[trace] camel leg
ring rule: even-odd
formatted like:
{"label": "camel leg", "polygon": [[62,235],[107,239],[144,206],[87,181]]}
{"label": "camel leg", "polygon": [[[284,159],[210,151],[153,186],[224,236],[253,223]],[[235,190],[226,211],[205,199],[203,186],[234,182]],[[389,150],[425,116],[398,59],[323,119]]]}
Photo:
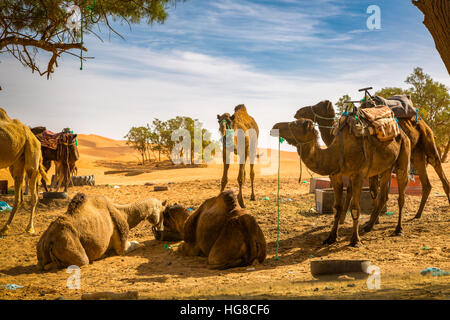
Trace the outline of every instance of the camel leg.
{"label": "camel leg", "polygon": [[20,208],[23,202],[23,193],[22,195],[24,180],[24,176],[25,174],[23,165],[25,164],[21,163],[21,164],[10,167],[10,172],[14,179],[14,193],[15,197],[13,209],[10,214],[9,218],[5,225],[0,232],[0,235],[5,235],[8,233],[9,227],[16,213]]}
{"label": "camel leg", "polygon": [[245,161],[244,164],[239,164],[239,168],[238,183],[239,187],[238,200],[239,205],[243,208],[245,208],[245,205],[243,199],[242,189],[244,180],[245,170]]}
{"label": "camel leg", "polygon": [[429,158],[428,159],[430,163],[433,167],[438,175],[442,183],[444,190],[444,191],[447,196],[450,205],[450,185],[448,180],[443,170],[442,165],[442,164],[440,160],[441,159]]}
{"label": "camel leg", "polygon": [[353,221],[353,232],[351,240],[350,245],[354,247],[360,247],[361,243],[359,235],[359,228],[360,206],[360,199],[362,187],[363,180],[363,176],[359,174],[350,178],[352,186],[352,192],[351,213]]}
{"label": "camel leg", "polygon": [[420,219],[426,203],[432,188],[431,184],[428,177],[426,169],[426,163],[425,154],[416,152],[412,154],[413,159],[414,167],[419,175],[422,187],[422,195],[420,205],[418,211],[413,219]]}
{"label": "camel leg", "polygon": [[390,167],[389,169],[384,172],[380,175],[380,189],[378,193],[376,201],[376,205],[372,207],[372,212],[369,220],[363,228],[363,232],[370,232],[373,228],[373,227],[379,219],[379,215],[386,203],[387,199],[388,186],[392,171]]}
{"label": "camel leg", "polygon": [[351,185],[348,185],[346,191],[346,196],[343,208],[342,209],[343,212],[342,213],[340,219],[339,224],[343,224],[345,223],[345,219],[349,208],[351,199],[352,191]]}
{"label": "camel leg", "polygon": [[337,239],[339,222],[343,213],[342,206],[341,208],[342,203],[343,187],[342,176],[338,175],[339,176],[330,176],[330,177],[334,192],[334,204],[333,209],[335,214],[334,218],[334,222],[332,228],[328,237],[323,242],[323,244],[331,244],[335,243]]}
{"label": "camel leg", "polygon": [[31,210],[29,223],[25,231],[31,235],[35,233],[34,224],[34,217],[36,208],[38,201],[38,187],[37,189],[38,180],[39,176],[38,171],[33,170],[29,170],[28,174],[29,178],[29,183],[31,195]]}
{"label": "camel leg", "polygon": [[221,183],[221,192],[223,192],[228,182],[228,172],[230,164],[230,152],[227,152],[225,147],[224,145],[223,152],[224,152],[223,157],[223,173]]}
{"label": "camel leg", "polygon": [[254,164],[250,164],[250,170],[251,188],[251,196],[250,200],[253,201],[257,200],[256,199],[254,189],[254,183],[255,175],[254,168]]}
{"label": "camel leg", "polygon": [[[406,187],[408,183],[408,169],[404,170],[404,169],[397,168],[397,177],[399,192],[398,201],[399,213],[397,226],[395,230],[395,235],[401,235],[402,233],[402,212],[405,200],[405,193]],[[407,164],[406,167],[407,169]]]}
{"label": "camel leg", "polygon": [[[379,177],[378,175],[369,178],[369,187],[370,193],[372,200],[372,211],[377,205],[377,198],[379,191],[380,186],[379,181]],[[379,224],[379,217],[375,223],[375,224]],[[389,192],[389,190],[386,191]]]}
{"label": "camel leg", "polygon": [[[51,166],[51,161],[50,161],[46,160],[48,161],[43,161],[43,165],[46,173],[50,170]],[[48,192],[49,191],[45,179],[41,179],[41,182],[46,192]]]}

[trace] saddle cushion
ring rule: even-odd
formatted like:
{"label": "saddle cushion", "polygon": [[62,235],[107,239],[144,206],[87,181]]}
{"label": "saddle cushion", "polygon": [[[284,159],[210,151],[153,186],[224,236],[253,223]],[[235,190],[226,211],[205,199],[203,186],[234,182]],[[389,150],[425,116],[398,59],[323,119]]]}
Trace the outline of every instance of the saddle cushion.
{"label": "saddle cushion", "polygon": [[382,105],[387,106],[393,111],[396,118],[401,119],[410,119],[416,115],[416,110],[409,96],[405,95],[396,95],[386,99],[380,96],[375,96],[374,99],[377,105]]}
{"label": "saddle cushion", "polygon": [[56,150],[58,145],[58,141],[62,133],[55,133],[47,130],[43,132],[42,131],[42,136],[41,145],[48,148]]}

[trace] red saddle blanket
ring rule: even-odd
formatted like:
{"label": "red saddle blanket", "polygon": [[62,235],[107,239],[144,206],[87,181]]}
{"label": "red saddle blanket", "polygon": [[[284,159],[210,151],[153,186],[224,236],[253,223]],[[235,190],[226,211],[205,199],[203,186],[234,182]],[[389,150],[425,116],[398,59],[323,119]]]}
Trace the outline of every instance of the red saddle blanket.
{"label": "red saddle blanket", "polygon": [[41,145],[48,148],[56,150],[58,145],[58,141],[62,133],[55,133],[47,130],[43,132],[42,135]]}

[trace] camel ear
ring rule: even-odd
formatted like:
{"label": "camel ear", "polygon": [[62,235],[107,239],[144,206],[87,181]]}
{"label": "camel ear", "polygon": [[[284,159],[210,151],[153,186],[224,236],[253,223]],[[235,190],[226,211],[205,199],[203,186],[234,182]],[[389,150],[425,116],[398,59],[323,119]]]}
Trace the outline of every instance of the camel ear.
{"label": "camel ear", "polygon": [[217,119],[220,120],[220,116],[221,115],[217,114]]}
{"label": "camel ear", "polygon": [[162,206],[166,206],[168,202],[168,200],[164,200],[162,203]]}

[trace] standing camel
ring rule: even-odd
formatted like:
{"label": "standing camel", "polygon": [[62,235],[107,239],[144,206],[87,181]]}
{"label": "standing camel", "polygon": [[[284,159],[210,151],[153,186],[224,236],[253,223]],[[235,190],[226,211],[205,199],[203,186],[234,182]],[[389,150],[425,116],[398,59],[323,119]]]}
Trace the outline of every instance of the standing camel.
{"label": "standing camel", "polygon": [[[76,169],[75,163],[79,158],[79,154],[76,142],[77,135],[66,132],[55,134],[57,140],[56,149],[48,147],[42,143],[44,132],[48,132],[45,127],[36,127],[31,129],[41,143],[41,148],[43,160],[43,165],[47,173],[50,170],[52,162],[55,162],[55,183],[52,187],[58,186],[57,191],[63,180],[65,184],[65,192],[67,192],[67,184],[72,174]],[[49,191],[45,180],[42,180],[42,184],[46,192]]]}
{"label": "standing camel", "polygon": [[60,187],[62,182],[64,182],[64,192],[67,192],[68,184],[71,179],[71,175],[75,168],[75,163],[79,158],[79,154],[78,149],[76,145],[77,134],[73,134],[68,132],[64,132],[60,137],[58,142],[58,146],[56,151],[57,155],[55,163],[55,186],[56,193]]}
{"label": "standing camel", "polygon": [[9,168],[11,174],[14,180],[14,206],[9,218],[5,225],[0,231],[0,235],[6,235],[9,229],[15,214],[19,209],[23,202],[23,189],[25,174],[28,178],[28,183],[31,193],[31,210],[30,219],[26,231],[31,234],[35,233],[34,226],[34,216],[36,207],[38,200],[38,193],[37,186],[40,175],[48,182],[48,178],[44,170],[42,163],[41,144],[28,127],[17,120],[9,118],[5,110],[0,107],[0,168]]}
{"label": "standing camel", "polygon": [[238,181],[239,187],[238,202],[241,207],[245,209],[242,193],[242,186],[245,181],[245,164],[250,157],[250,171],[251,187],[252,191],[250,200],[255,202],[254,183],[255,174],[254,170],[259,132],[258,126],[255,120],[247,112],[245,105],[242,104],[235,107],[234,113],[231,117],[229,113],[221,115],[217,115],[219,126],[219,130],[222,136],[223,150],[223,174],[221,182],[221,192],[224,191],[228,181],[228,173],[232,151],[239,156],[239,170]]}
{"label": "standing camel", "polygon": [[[420,219],[432,188],[431,184],[428,177],[426,168],[428,164],[431,164],[441,181],[450,205],[450,185],[444,172],[434,139],[434,135],[432,130],[423,119],[398,119],[398,123],[410,140],[411,144],[411,161],[419,176],[422,186],[422,196],[419,208],[414,219]],[[331,102],[327,101],[323,101],[311,107],[305,107],[298,110],[295,116],[296,119],[304,118],[312,120],[318,123],[322,138],[328,146],[334,138],[330,124],[330,121],[325,118],[334,118],[335,112]],[[377,184],[378,179],[370,179],[371,188],[371,192],[375,191],[373,186]]]}
{"label": "standing camel", "polygon": [[[328,244],[336,243],[339,220],[344,212],[342,206],[343,183],[342,176],[348,176],[352,187],[351,208],[351,213],[353,220],[353,232],[350,245],[357,246],[361,244],[359,234],[360,198],[363,179],[381,174],[381,191],[377,198],[377,206],[373,209],[368,225],[373,226],[386,202],[386,192],[393,167],[397,170],[399,190],[398,204],[399,208],[399,217],[397,226],[394,234],[402,234],[402,211],[405,199],[404,194],[407,183],[410,153],[410,143],[408,137],[402,132],[393,140],[382,142],[373,136],[363,137],[354,136],[346,122],[341,125],[342,135],[342,145],[339,139],[335,139],[328,148],[322,149],[318,142],[318,133],[315,129],[313,121],[306,119],[301,119],[293,122],[277,123],[272,129],[279,129],[279,136],[285,139],[290,144],[296,146],[300,153],[300,157],[308,168],[317,174],[329,175],[334,191],[334,208],[335,214],[333,227],[328,237],[323,243]],[[368,153],[365,157],[364,149],[368,149]],[[366,156],[370,157],[371,161],[367,161]]]}

